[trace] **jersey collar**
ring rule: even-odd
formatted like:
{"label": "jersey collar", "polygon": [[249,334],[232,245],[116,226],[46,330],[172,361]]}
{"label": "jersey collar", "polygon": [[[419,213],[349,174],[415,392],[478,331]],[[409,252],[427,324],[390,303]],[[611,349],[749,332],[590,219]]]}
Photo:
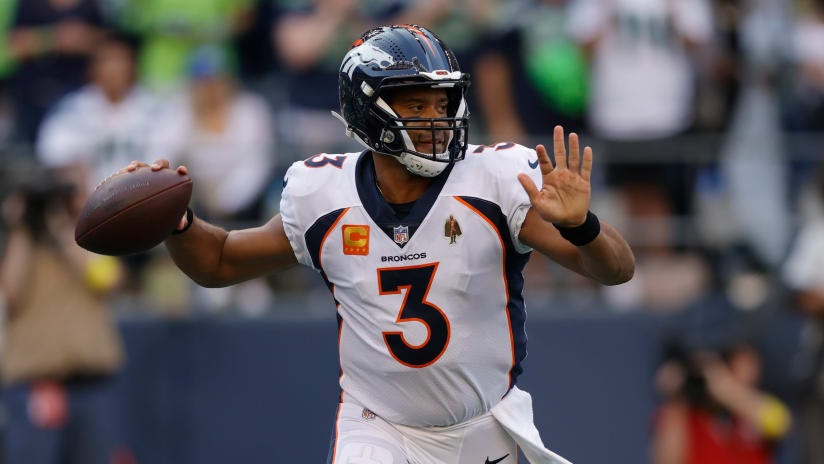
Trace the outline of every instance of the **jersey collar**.
{"label": "jersey collar", "polygon": [[393,227],[401,225],[408,225],[410,239],[433,206],[446,182],[455,163],[450,164],[442,173],[433,178],[433,182],[429,185],[421,197],[416,201],[409,214],[401,221],[377,189],[374,167],[373,155],[370,150],[364,150],[359,157],[355,172],[357,192],[365,210],[376,224],[393,240]]}

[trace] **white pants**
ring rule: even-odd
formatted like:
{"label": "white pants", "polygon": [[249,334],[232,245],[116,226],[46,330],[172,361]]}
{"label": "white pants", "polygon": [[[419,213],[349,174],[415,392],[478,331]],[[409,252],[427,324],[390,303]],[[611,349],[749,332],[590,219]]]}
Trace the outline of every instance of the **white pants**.
{"label": "white pants", "polygon": [[487,413],[462,423],[446,427],[410,427],[390,423],[376,416],[367,409],[352,403],[340,403],[335,428],[335,437],[328,464],[515,464],[517,460],[517,445],[491,414]]}
{"label": "white pants", "polygon": [[533,422],[531,395],[514,387],[492,410],[468,421],[448,427],[411,427],[388,423],[362,406],[348,402],[340,403],[335,426],[335,433],[327,464],[514,464],[518,462],[519,445],[531,464],[572,464],[546,448]]}

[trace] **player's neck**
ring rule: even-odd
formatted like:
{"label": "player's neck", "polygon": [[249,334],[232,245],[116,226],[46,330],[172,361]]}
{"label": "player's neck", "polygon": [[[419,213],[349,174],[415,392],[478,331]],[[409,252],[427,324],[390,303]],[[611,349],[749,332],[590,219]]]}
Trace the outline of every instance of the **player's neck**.
{"label": "player's neck", "polygon": [[391,156],[373,153],[373,160],[375,168],[376,183],[378,188],[386,201],[395,204],[407,203],[415,201],[425,192],[427,188],[432,182],[432,178],[417,176],[408,171],[403,165]]}

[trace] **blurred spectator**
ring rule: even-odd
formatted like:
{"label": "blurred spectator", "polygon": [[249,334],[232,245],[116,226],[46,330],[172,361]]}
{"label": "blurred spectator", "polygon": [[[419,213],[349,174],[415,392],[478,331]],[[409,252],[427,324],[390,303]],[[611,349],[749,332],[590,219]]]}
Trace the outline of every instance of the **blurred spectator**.
{"label": "blurred spectator", "polygon": [[214,45],[222,48],[231,55],[233,37],[250,26],[252,8],[254,4],[253,0],[125,0],[121,24],[128,30],[141,36],[142,40],[140,62],[140,74],[143,81],[153,91],[170,92],[179,88],[185,82],[187,57],[191,51],[202,45]]}
{"label": "blurred spectator", "polygon": [[[692,126],[695,88],[695,70],[688,54],[690,49],[708,44],[712,38],[712,21],[711,10],[706,0],[574,0],[569,7],[568,31],[588,52],[591,58],[591,81],[588,118],[594,134],[610,141],[601,154],[614,163],[621,163],[609,167],[608,182],[622,186],[629,183],[652,182],[665,186],[678,214],[688,211],[691,191],[687,168],[680,164],[673,147],[678,145],[668,138],[682,133]],[[665,166],[660,161],[670,161]]]}
{"label": "blurred spectator", "polygon": [[711,276],[709,266],[703,257],[693,250],[679,248],[673,244],[680,242],[678,223],[672,220],[673,207],[665,190],[659,186],[641,183],[624,188],[616,209],[622,215],[617,219],[620,229],[626,230],[637,259],[635,274],[631,281],[619,286],[602,287],[602,291],[611,306],[620,310],[639,308],[662,312],[674,312],[685,308],[707,296],[710,292]]}
{"label": "blurred spectator", "polygon": [[792,108],[788,115],[790,119],[790,128],[805,130],[824,130],[824,46],[824,0],[815,0],[813,9],[800,17],[797,21],[792,40],[792,59],[797,67],[796,80],[793,87],[794,95]]}
{"label": "blurred spectator", "polygon": [[786,72],[786,57],[790,26],[787,2],[782,0],[743,1],[739,36],[741,51],[741,82],[740,95],[734,108],[731,121],[720,151],[720,165],[729,194],[731,219],[736,228],[737,239],[758,262],[758,267],[765,269],[776,269],[785,257],[792,234],[790,212],[787,157],[787,143],[781,131],[781,117],[777,89],[778,78]]}
{"label": "blurred spectator", "polygon": [[19,65],[10,82],[10,89],[14,104],[17,134],[21,141],[33,143],[36,138],[39,126],[48,108],[65,94],[82,86],[86,80],[87,58],[94,48],[100,34],[101,18],[96,0],[25,0],[19,2],[10,33],[10,54],[19,61]]}
{"label": "blurred spectator", "polygon": [[791,416],[787,407],[775,397],[758,389],[761,373],[761,359],[753,347],[745,343],[738,343],[720,353],[701,351],[687,354],[680,349],[670,349],[667,358],[656,374],[656,386],[665,400],[657,414],[653,431],[651,464],[766,464],[775,462],[774,444],[785,436],[790,428]]}
{"label": "blurred spectator", "polygon": [[117,285],[120,274],[115,258],[96,256],[81,249],[74,243],[74,225],[83,196],[75,185],[55,176],[38,175],[22,183],[19,189],[2,202],[3,220],[8,233],[0,268],[0,283],[8,305],[1,366],[3,381],[7,387],[4,396],[7,414],[4,446],[7,463],[45,464],[49,463],[108,464],[119,443],[117,409],[113,380],[122,363],[121,340],[101,297]]}
{"label": "blurred spectator", "polygon": [[250,6],[248,11],[245,15],[234,42],[234,46],[237,51],[238,75],[242,81],[253,88],[258,86],[267,87],[262,93],[270,93],[271,86],[276,85],[274,71],[280,66],[276,58],[271,37],[271,22],[275,14],[276,0],[250,0]]}
{"label": "blurred spectator", "polygon": [[[570,37],[566,28],[568,0],[530,0],[525,2],[510,3],[497,9],[494,32],[499,34],[484,42],[489,50],[481,56],[473,69],[473,84],[479,97],[479,109],[483,112],[491,142],[507,140],[529,143],[527,133],[536,136],[550,134],[554,125],[560,124],[570,131],[582,130],[588,87],[588,74],[586,58],[579,46]],[[507,29],[496,23],[506,21]]]}
{"label": "blurred spectator", "polygon": [[[198,215],[230,227],[242,221],[255,222],[262,220],[263,194],[271,179],[275,158],[272,133],[273,128],[268,106],[260,96],[238,89],[226,53],[218,47],[203,47],[192,53],[189,66],[191,81],[189,94],[174,101],[159,130],[160,144],[173,166],[185,164],[197,179],[193,202]],[[217,289],[208,289],[198,286],[194,287],[195,306],[212,310],[219,310],[233,307],[249,315],[258,315],[266,310],[272,296],[264,280],[258,279],[236,286]]]}
{"label": "blurred spectator", "polygon": [[[90,81],[82,88],[66,96],[55,106],[42,125],[36,147],[38,158],[43,165],[56,168],[72,167],[82,175],[85,192],[90,192],[103,180],[133,160],[150,161],[157,157],[155,141],[159,116],[164,113],[161,101],[136,85],[135,52],[131,38],[107,32],[95,45],[88,72]],[[125,256],[124,261],[133,275],[124,289],[135,287],[147,263],[148,253]]]}
{"label": "blurred spectator", "polygon": [[260,197],[270,178],[275,157],[273,148],[272,123],[268,107],[262,97],[240,90],[232,76],[232,70],[226,53],[218,47],[203,47],[193,52],[189,64],[191,82],[189,94],[176,99],[171,106],[158,133],[164,155],[175,165],[185,164],[197,176],[198,182],[194,200],[200,215],[219,221],[260,220]]}
{"label": "blurred spectator", "polygon": [[0,0],[0,143],[6,144],[13,139],[15,126],[13,105],[8,83],[9,79],[16,67],[16,61],[13,57],[10,45],[10,32],[15,13],[17,6],[17,0]]}
{"label": "blurred spectator", "polygon": [[85,183],[89,192],[101,181],[133,160],[150,161],[157,155],[151,142],[162,109],[160,101],[135,84],[135,52],[131,39],[113,34],[107,34],[94,48],[89,71],[90,81],[85,87],[65,97],[54,109],[44,122],[37,141],[37,151],[40,161],[47,166],[57,167],[78,164],[85,167]]}
{"label": "blurred spectator", "polygon": [[15,65],[14,59],[11,55],[10,42],[10,29],[16,12],[18,0],[0,0],[0,79],[5,80],[13,70]]}
{"label": "blurred spectator", "polygon": [[[806,462],[810,464],[824,462],[824,443],[821,439],[824,434],[824,218],[819,217],[805,225],[801,231],[784,266],[783,273],[784,281],[793,292],[794,306],[802,311],[807,317],[804,340],[803,371],[802,376],[807,378],[802,411],[804,411],[803,423],[805,439]],[[817,185],[820,198],[824,199],[824,182],[820,180]]]}
{"label": "blurred spectator", "polygon": [[694,69],[686,52],[688,48],[709,43],[712,38],[712,22],[711,11],[706,0],[574,0],[570,7],[568,27],[571,35],[587,48],[592,58],[592,94],[589,117],[593,128],[599,135],[615,140],[642,140],[670,136],[686,130],[692,122],[691,112],[694,93]]}
{"label": "blurred spectator", "polygon": [[698,98],[696,112],[696,128],[703,130],[717,130],[726,128],[738,98],[742,71],[741,64],[741,52],[739,35],[744,7],[742,0],[710,0],[712,6],[715,34],[714,46],[702,48],[698,54],[699,73],[698,80]]}

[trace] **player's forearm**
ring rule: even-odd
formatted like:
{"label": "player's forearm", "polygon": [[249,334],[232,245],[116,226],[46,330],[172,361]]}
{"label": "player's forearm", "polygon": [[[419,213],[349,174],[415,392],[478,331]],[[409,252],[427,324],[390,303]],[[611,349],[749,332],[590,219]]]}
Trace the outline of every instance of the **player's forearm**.
{"label": "player's forearm", "polygon": [[284,230],[279,214],[262,226],[228,232],[195,217],[192,226],[182,234],[172,235],[165,242],[176,264],[190,277],[199,284],[206,287],[223,287],[255,278],[279,269],[283,269],[296,263],[296,258]]}
{"label": "player's forearm", "polygon": [[607,223],[602,221],[600,234],[592,242],[578,248],[581,254],[582,265],[586,272],[594,279],[605,285],[617,285],[629,281],[634,274],[635,260],[633,253],[629,245],[618,232]]}
{"label": "player's forearm", "polygon": [[186,275],[199,284],[205,287],[223,286],[219,279],[223,249],[229,233],[225,230],[194,217],[193,222],[187,231],[181,234],[172,235],[164,242],[174,262]]}

